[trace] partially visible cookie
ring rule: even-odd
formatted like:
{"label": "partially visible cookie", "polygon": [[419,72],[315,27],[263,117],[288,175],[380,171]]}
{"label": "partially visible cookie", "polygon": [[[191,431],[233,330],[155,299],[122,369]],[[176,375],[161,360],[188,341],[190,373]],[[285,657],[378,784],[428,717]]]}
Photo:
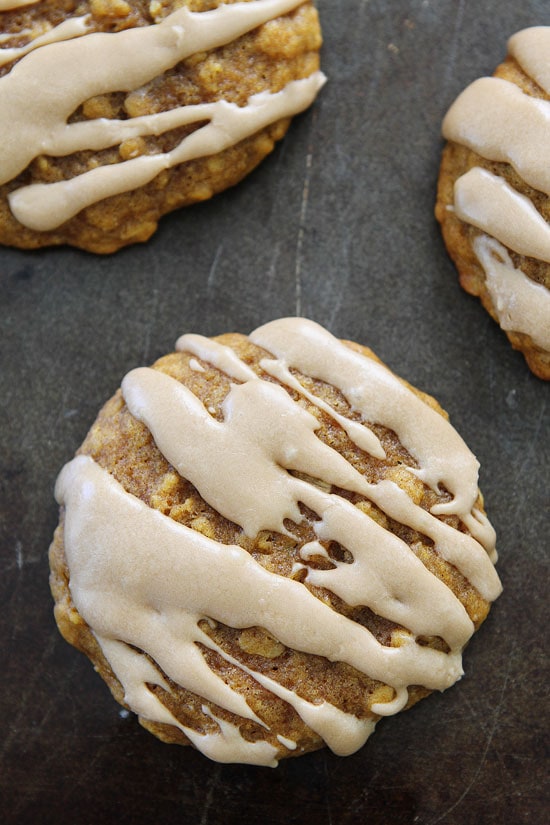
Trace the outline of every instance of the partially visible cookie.
{"label": "partially visible cookie", "polygon": [[463,647],[486,616],[501,587],[495,569],[494,532],[485,515],[478,485],[478,463],[435,400],[399,380],[362,345],[339,341],[321,327],[305,319],[289,318],[269,323],[247,336],[232,333],[211,339],[185,334],[172,354],[126,375],[121,390],[104,406],[78,454],[62,471],[55,488],[62,515],[49,553],[56,620],[65,638],[88,655],[118,701],[138,714],[143,725],[164,741],[191,744],[214,760],[268,765],[327,745],[342,756],[361,748],[380,717],[393,714],[461,678]]}
{"label": "partially visible cookie", "polygon": [[156,229],[160,216],[177,208],[204,200],[241,180],[269,153],[288,128],[292,116],[310,106],[325,79],[319,69],[321,31],[314,3],[303,0],[116,0],[56,0],[46,2],[3,0],[0,12],[0,243],[26,248],[66,243],[97,253],[109,253],[131,243],[146,241]]}
{"label": "partially visible cookie", "polygon": [[443,135],[448,141],[443,153],[438,186],[436,213],[448,251],[457,266],[462,287],[471,294],[479,296],[484,306],[506,333],[513,347],[522,351],[531,370],[542,379],[550,379],[550,147],[548,139],[548,124],[550,120],[550,27],[535,27],[518,32],[508,41],[508,55],[492,77],[481,78],[470,85],[453,104],[443,121]]}

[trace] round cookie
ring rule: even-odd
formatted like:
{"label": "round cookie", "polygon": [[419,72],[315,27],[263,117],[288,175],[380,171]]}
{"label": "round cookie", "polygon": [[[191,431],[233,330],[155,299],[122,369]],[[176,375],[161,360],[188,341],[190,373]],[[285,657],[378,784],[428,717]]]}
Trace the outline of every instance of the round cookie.
{"label": "round cookie", "polygon": [[48,2],[0,0],[0,243],[28,248],[67,243],[95,253],[111,253],[126,245],[147,240],[156,229],[160,217],[174,209],[206,199],[240,181],[273,149],[275,142],[283,137],[293,116],[311,105],[325,78],[319,70],[320,26],[314,3],[301,0],[183,0],[52,0]]}
{"label": "round cookie", "polygon": [[550,27],[537,27],[518,32],[508,41],[508,55],[492,77],[481,78],[470,85],[452,105],[443,122],[443,135],[447,140],[441,163],[435,215],[441,225],[446,246],[458,269],[462,288],[480,298],[484,306],[505,332],[514,348],[522,351],[531,370],[542,379],[550,380],[550,186],[547,123],[550,116]]}
{"label": "round cookie", "polygon": [[213,339],[184,334],[174,351],[149,368],[133,369],[99,415],[75,458],[62,469],[55,488],[62,515],[49,552],[56,621],[64,638],[88,655],[118,701],[139,715],[141,723],[164,741],[192,745],[214,760],[266,765],[328,745],[338,755],[350,754],[363,745],[380,717],[394,714],[436,689],[449,688],[462,674],[462,650],[502,589],[495,569],[495,534],[485,515],[478,487],[478,463],[435,400],[398,379],[363,346],[339,340],[311,320],[288,318],[266,324],[248,336],[230,333]]}

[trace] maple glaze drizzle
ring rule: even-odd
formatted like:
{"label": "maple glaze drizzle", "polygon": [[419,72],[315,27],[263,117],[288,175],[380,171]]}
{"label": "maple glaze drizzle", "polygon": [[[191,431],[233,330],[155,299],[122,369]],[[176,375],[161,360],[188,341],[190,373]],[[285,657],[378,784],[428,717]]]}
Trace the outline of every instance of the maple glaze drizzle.
{"label": "maple glaze drizzle", "polygon": [[[325,702],[317,706],[233,658],[199,628],[203,618],[236,628],[263,627],[284,646],[347,664],[394,689],[394,699],[374,704],[373,713],[388,716],[404,707],[412,683],[445,690],[462,675],[461,651],[475,629],[465,609],[449,588],[422,564],[408,545],[344,498],[330,491],[334,487],[361,494],[392,518],[430,537],[438,554],[455,566],[490,601],[498,596],[501,586],[493,564],[494,531],[476,510],[478,463],[450,424],[381,365],[346,346],[321,327],[305,319],[289,318],[268,323],[249,337],[271,355],[260,362],[267,375],[277,374],[283,385],[262,379],[228,347],[197,335],[180,337],[177,345],[196,365],[209,364],[225,373],[232,382],[222,406],[223,420],[214,418],[195,395],[181,383],[156,369],[138,368],[123,379],[122,392],[130,412],[150,430],[158,448],[177,471],[194,485],[206,502],[252,537],[265,529],[291,535],[284,521],[301,521],[300,503],[316,513],[314,546],[302,548],[300,565],[306,572],[305,583],[270,572],[238,545],[224,545],[176,522],[135,498],[88,456],[78,456],[62,470],[56,486],[57,500],[65,506],[65,546],[73,602],[93,631],[133,710],[150,720],[176,725],[207,755],[217,760],[276,765],[278,749],[265,742],[253,744],[240,737],[238,725],[219,720],[217,707],[266,727],[242,697],[210,669],[196,644],[210,648],[292,706],[306,724],[338,754],[349,754],[361,746],[374,728],[375,716],[362,720]],[[364,448],[379,456],[379,442],[367,423],[371,420],[392,428],[415,460],[414,472],[435,490],[444,483],[453,498],[427,512],[390,480],[370,484],[344,457],[317,437],[318,419],[294,401],[284,387],[291,370],[333,383],[362,415],[355,427],[370,431],[373,438],[360,439]],[[146,686],[154,683],[166,688],[164,675],[203,698],[208,715],[219,723],[217,734],[201,734],[181,724]],[[404,628],[399,648],[383,646],[369,630],[333,610],[311,593],[306,584],[324,587],[351,605],[363,605]],[[338,541],[353,557],[352,563],[335,562],[326,571],[309,567],[308,560],[329,541]],[[455,529],[437,516],[441,511],[477,525],[477,537]],[[422,636],[440,636],[448,646],[446,654],[415,641]],[[274,731],[280,745],[292,746],[281,731]],[[309,402],[317,405],[315,394],[303,388]],[[331,406],[322,401],[318,407],[331,415]]]}
{"label": "maple glaze drizzle", "polygon": [[130,138],[158,135],[181,126],[207,121],[168,152],[142,156],[93,168],[67,180],[23,186],[10,193],[8,200],[12,212],[19,222],[36,231],[52,231],[85,208],[101,200],[146,185],[162,171],[191,160],[222,152],[274,122],[301,112],[310,105],[326,79],[320,70],[303,79],[292,81],[277,93],[261,92],[250,97],[245,107],[224,101],[177,107],[164,112],[120,120],[100,118],[69,124],[69,117],[89,98],[118,91],[133,92],[193,54],[222,46],[276,17],[295,10],[304,0],[256,0],[225,5],[198,14],[183,6],[154,25],[133,28],[114,33],[85,33],[89,17],[71,18],[20,49],[0,49],[1,62],[22,57],[0,81],[0,184],[12,180],[39,155],[63,156],[82,151],[107,149]]}

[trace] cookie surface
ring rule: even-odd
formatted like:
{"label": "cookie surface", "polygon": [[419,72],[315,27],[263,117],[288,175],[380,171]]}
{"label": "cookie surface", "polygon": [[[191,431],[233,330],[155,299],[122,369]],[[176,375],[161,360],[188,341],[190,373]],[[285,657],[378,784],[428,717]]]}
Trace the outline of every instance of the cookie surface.
{"label": "cookie surface", "polygon": [[67,243],[96,253],[110,253],[127,244],[148,240],[162,215],[175,209],[206,199],[243,179],[273,148],[275,142],[284,136],[292,116],[310,106],[325,79],[319,69],[320,25],[313,3],[302,0],[189,0],[145,3],[140,0],[104,0],[21,2],[17,0],[1,0],[0,11],[0,243],[26,248]]}
{"label": "cookie surface", "polygon": [[125,376],[121,389],[104,407],[75,458],[62,470],[55,489],[62,516],[49,552],[56,621],[65,638],[88,655],[118,701],[138,714],[143,725],[165,741],[192,745],[216,761],[275,765],[279,759],[327,746],[342,756],[361,748],[380,717],[396,713],[436,689],[446,689],[462,676],[461,651],[501,590],[495,569],[494,532],[485,515],[477,484],[478,464],[437,403],[397,378],[364,347],[340,340],[306,319],[290,318],[269,323],[248,336],[230,334],[211,339],[189,334],[179,339],[176,352]]}
{"label": "cookie surface", "polygon": [[536,27],[519,32],[509,39],[508,55],[492,77],[478,79],[459,96],[443,120],[443,134],[448,142],[443,153],[439,179],[436,212],[447,248],[458,269],[462,287],[471,294],[479,296],[484,306],[506,333],[513,347],[522,351],[531,370],[542,379],[550,380],[550,184],[548,156],[547,123],[550,116],[550,27]]}

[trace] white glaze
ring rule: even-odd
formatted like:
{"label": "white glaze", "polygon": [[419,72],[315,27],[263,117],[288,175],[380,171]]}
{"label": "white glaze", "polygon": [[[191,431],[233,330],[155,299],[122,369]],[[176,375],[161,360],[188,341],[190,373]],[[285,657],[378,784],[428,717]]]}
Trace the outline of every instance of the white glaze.
{"label": "white glaze", "polygon": [[[273,746],[253,746],[239,735],[238,726],[218,719],[216,706],[265,726],[243,699],[210,670],[195,643],[206,645],[290,705],[336,753],[349,754],[361,746],[374,728],[374,716],[361,720],[326,703],[316,706],[266,676],[251,670],[221,649],[198,626],[203,617],[239,628],[262,626],[285,646],[347,664],[394,688],[394,699],[372,708],[379,715],[395,713],[406,704],[408,685],[420,683],[431,689],[445,689],[461,677],[461,651],[474,629],[461,603],[437,577],[429,573],[406,544],[339,495],[329,492],[331,485],[360,493],[391,516],[431,537],[439,552],[474,582],[487,599],[497,598],[501,587],[488,554],[492,549],[492,533],[485,529],[486,547],[414,504],[392,481],[370,484],[344,458],[317,438],[318,419],[294,402],[282,387],[261,379],[228,348],[197,336],[182,336],[177,348],[226,373],[233,382],[222,406],[223,421],[215,420],[189,390],[166,374],[148,368],[131,371],[122,382],[124,398],[133,415],[148,426],[161,452],[209,504],[252,536],[264,529],[288,533],[283,520],[300,521],[299,501],[317,514],[317,540],[301,548],[307,583],[327,588],[352,605],[365,605],[404,627],[401,647],[383,647],[367,629],[343,617],[315,597],[304,584],[269,572],[240,547],[223,545],[168,518],[130,495],[89,457],[78,456],[63,469],[56,486],[56,497],[65,507],[65,546],[73,602],[92,630],[123,687],[127,704],[146,718],[179,726],[199,749],[216,760],[276,764]],[[407,437],[411,454],[431,467],[426,475],[436,487],[441,473],[455,497],[444,509],[467,519],[478,497],[464,471],[476,463],[449,423],[421,401],[384,368],[345,346],[312,322],[301,319],[283,319],[261,328],[250,336],[272,354],[265,362],[280,365],[283,377],[291,368],[315,378],[325,374],[329,360],[335,363],[335,385],[346,396],[363,402],[370,392],[380,396],[374,421],[397,424]],[[219,733],[206,735],[183,727],[146,688],[146,682],[165,686],[164,674],[214,705],[207,713],[218,722]],[[337,541],[351,553],[354,561],[321,571],[307,565],[312,556],[327,554],[322,542]],[[446,640],[451,652],[443,653],[416,643],[415,636],[436,635]],[[160,672],[127,644],[146,652],[158,665]],[[434,439],[431,448],[425,438],[426,422],[431,422]],[[433,458],[441,450],[449,466]],[[293,476],[294,469],[312,482]],[[396,416],[396,399],[403,412]],[[414,429],[407,422],[414,415]]]}

